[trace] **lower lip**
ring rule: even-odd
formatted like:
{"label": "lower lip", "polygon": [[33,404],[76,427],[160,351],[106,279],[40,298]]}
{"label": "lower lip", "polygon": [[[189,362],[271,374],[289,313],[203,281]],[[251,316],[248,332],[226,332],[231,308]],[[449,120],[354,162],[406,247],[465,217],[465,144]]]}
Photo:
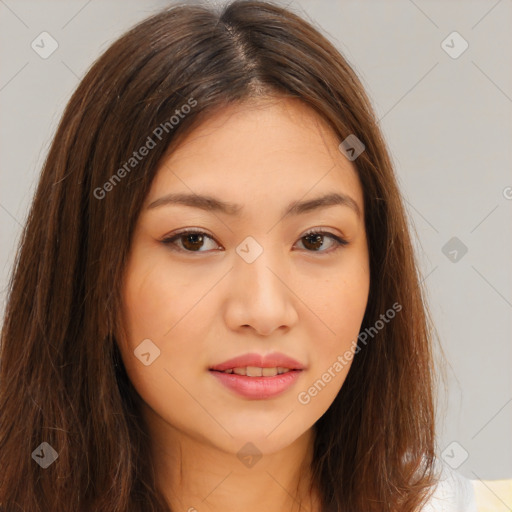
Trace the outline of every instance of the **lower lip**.
{"label": "lower lip", "polygon": [[297,380],[302,370],[294,370],[274,376],[266,377],[250,377],[242,375],[232,374],[210,370],[211,373],[224,385],[233,391],[244,397],[252,399],[262,399],[271,398],[282,393],[291,387]]}

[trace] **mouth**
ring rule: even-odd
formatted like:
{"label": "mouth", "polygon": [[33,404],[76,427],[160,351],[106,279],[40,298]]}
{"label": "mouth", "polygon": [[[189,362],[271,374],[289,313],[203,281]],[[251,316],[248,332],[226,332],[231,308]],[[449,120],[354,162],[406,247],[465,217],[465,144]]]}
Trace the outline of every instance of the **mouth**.
{"label": "mouth", "polygon": [[221,371],[209,369],[210,373],[225,387],[237,396],[252,400],[262,400],[276,397],[291,389],[298,379],[303,371],[298,369],[291,369],[283,367],[272,367],[268,368],[258,367],[237,367]]}
{"label": "mouth", "polygon": [[266,399],[275,397],[290,389],[298,379],[305,368],[300,362],[282,353],[274,352],[263,355],[254,353],[244,354],[210,367],[209,372],[223,385],[238,397],[243,397],[249,399]]}

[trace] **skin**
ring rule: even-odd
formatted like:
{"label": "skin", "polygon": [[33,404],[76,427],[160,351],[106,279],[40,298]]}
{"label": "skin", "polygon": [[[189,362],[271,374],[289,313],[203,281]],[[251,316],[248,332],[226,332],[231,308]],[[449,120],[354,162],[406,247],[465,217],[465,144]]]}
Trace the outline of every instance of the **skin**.
{"label": "skin", "polygon": [[[299,500],[310,512],[321,512],[318,491],[308,492],[315,423],[332,404],[348,373],[350,360],[307,405],[298,402],[298,393],[305,391],[347,350],[353,352],[367,303],[369,288],[369,258],[364,222],[363,192],[353,164],[338,150],[339,140],[317,114],[297,99],[263,99],[229,107],[209,118],[162,161],[137,222],[123,284],[123,325],[127,334],[118,343],[128,375],[143,401],[142,412],[152,440],[152,454],[159,484],[174,510],[207,512],[256,511],[282,512],[299,510]],[[275,398],[247,399],[224,387],[209,371],[210,366],[249,352],[264,354],[276,351],[294,357],[306,367],[292,387]],[[239,217],[182,205],[146,206],[170,192],[205,194],[244,206]],[[284,218],[280,214],[291,201],[312,199],[333,191],[349,195],[359,207],[360,215],[348,206],[331,206]],[[185,235],[174,240],[174,250],[160,241],[183,228],[194,228],[209,235],[192,245]],[[235,250],[250,235],[264,250],[250,265]],[[161,352],[147,367],[133,353],[144,339],[150,339]],[[321,228],[350,242],[342,247],[329,237],[308,244],[303,235],[311,228]],[[250,441],[263,456],[251,467],[243,464],[236,454]]]}

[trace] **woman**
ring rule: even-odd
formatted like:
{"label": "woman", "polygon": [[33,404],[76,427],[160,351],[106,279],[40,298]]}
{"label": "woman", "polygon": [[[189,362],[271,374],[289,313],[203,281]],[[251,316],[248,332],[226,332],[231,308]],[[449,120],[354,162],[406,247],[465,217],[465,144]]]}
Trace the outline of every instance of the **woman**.
{"label": "woman", "polygon": [[[23,235],[10,288],[3,329],[0,365],[0,463],[3,470],[0,498],[4,510],[165,511],[408,511],[431,510],[443,493],[456,491],[435,465],[433,341],[401,199],[386,147],[361,83],[340,53],[314,28],[292,12],[269,3],[237,1],[219,11],[200,5],[177,5],[143,21],[114,43],[91,68],[68,103],[47,158]],[[451,497],[447,502],[461,510],[462,501]]]}

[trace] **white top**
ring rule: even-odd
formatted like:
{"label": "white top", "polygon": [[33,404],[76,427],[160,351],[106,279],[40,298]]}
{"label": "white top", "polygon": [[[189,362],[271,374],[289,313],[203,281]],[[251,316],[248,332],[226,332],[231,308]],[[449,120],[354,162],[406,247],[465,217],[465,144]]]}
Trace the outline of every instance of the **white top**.
{"label": "white top", "polygon": [[477,508],[472,480],[466,478],[443,462],[438,459],[441,470],[441,476],[436,488],[428,503],[422,508],[422,512],[477,512]]}

